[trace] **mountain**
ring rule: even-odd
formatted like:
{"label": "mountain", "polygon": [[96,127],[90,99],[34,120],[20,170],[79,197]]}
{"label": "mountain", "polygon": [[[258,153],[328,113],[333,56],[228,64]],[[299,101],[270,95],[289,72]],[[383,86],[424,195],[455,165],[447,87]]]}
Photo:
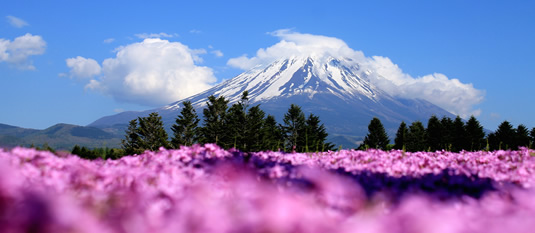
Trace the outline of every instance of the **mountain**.
{"label": "mountain", "polygon": [[96,127],[89,127],[66,124],[57,124],[46,129],[42,130],[28,129],[2,124],[0,124],[0,147],[31,146],[29,145],[41,146],[46,143],[51,147],[58,150],[71,150],[74,145],[86,146],[90,148],[99,147],[120,147],[123,130],[118,134],[112,133]]}
{"label": "mountain", "polygon": [[305,57],[296,57],[281,59],[270,64],[256,67],[199,94],[178,101],[163,107],[140,112],[126,112],[102,118],[88,125],[101,128],[125,125],[130,120],[140,116],[146,116],[151,112],[159,112],[166,126],[170,127],[179,113],[183,101],[188,100],[192,102],[198,113],[202,118],[202,108],[206,105],[207,97],[211,95],[222,96],[229,100],[231,104],[239,100],[243,91],[247,90],[249,94],[249,101],[251,105],[259,104],[266,113],[274,115],[278,121],[282,123],[282,118],[292,103],[300,106],[306,114],[313,113],[320,116],[321,121],[325,124],[331,140],[346,147],[356,147],[367,133],[367,126],[373,117],[378,117],[385,126],[390,136],[394,135],[401,121],[409,123],[416,120],[426,122],[431,115],[454,117],[451,113],[427,101],[420,99],[405,99],[393,97],[370,83],[368,76],[374,71],[363,70],[359,64],[348,58],[320,57],[309,56]]}

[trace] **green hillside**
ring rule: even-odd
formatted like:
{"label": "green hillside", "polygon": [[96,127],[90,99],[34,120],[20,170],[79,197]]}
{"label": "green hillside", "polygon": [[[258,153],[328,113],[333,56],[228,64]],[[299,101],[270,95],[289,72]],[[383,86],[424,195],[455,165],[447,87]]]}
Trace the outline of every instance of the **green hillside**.
{"label": "green hillside", "polygon": [[123,132],[113,131],[108,132],[102,129],[91,127],[80,126],[67,124],[57,124],[46,129],[42,130],[28,129],[2,124],[0,124],[0,147],[31,146],[31,145],[40,146],[46,143],[51,147],[57,150],[71,150],[74,145],[84,146],[89,148],[100,147],[119,148],[121,141]]}

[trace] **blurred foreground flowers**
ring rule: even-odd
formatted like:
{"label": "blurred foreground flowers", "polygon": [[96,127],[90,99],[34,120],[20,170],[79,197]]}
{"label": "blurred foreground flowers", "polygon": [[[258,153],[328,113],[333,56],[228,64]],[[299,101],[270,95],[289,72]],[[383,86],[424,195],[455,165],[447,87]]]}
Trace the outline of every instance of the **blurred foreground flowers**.
{"label": "blurred foreground flowers", "polygon": [[482,152],[427,152],[407,153],[400,151],[383,152],[378,150],[288,154],[277,152],[246,153],[223,150],[214,145],[208,144],[203,146],[196,145],[175,150],[163,150],[124,157],[118,160],[84,160],[72,155],[57,156],[52,153],[23,148],[0,150],[0,232],[533,232],[535,222],[535,191],[531,188],[534,183],[535,159],[533,150]]}

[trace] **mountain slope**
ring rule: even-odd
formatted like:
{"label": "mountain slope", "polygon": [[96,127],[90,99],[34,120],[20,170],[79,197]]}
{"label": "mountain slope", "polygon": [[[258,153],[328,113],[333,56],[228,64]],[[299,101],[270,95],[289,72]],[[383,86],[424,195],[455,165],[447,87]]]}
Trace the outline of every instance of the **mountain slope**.
{"label": "mountain slope", "polygon": [[122,138],[122,134],[116,134],[110,133],[98,128],[92,127],[88,127],[66,124],[57,124],[46,129],[42,130],[28,129],[2,124],[0,124],[0,147],[28,146],[33,145],[39,146],[45,143],[55,149],[70,150],[75,145],[85,146],[90,148],[107,146],[108,147],[120,147],[120,143]]}
{"label": "mountain slope", "polygon": [[417,120],[426,121],[432,115],[453,117],[452,114],[439,107],[421,99],[402,99],[393,97],[371,84],[367,76],[371,71],[361,69],[359,65],[350,59],[327,57],[294,57],[276,61],[268,65],[256,67],[201,93],[160,108],[141,112],[127,112],[102,118],[94,122],[89,126],[100,127],[108,127],[118,124],[124,124],[138,116],[145,116],[152,112],[156,111],[161,114],[165,125],[170,128],[179,112],[183,101],[187,100],[192,102],[199,115],[202,115],[202,108],[206,105],[207,97],[211,95],[220,96],[225,96],[232,104],[239,100],[243,91],[248,90],[251,105],[261,104],[261,108],[269,114],[273,114],[280,123],[291,103],[301,106],[306,114],[313,113],[319,116],[333,138],[342,138],[347,141],[352,141],[354,145],[344,145],[349,148],[357,145],[356,141],[360,140],[367,132],[367,125],[373,117],[379,117],[392,137],[401,121],[410,122]]}

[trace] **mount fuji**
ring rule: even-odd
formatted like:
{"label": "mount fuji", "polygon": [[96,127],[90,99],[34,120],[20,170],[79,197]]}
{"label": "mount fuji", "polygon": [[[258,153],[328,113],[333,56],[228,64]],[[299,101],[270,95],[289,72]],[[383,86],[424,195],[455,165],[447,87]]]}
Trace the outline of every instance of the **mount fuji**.
{"label": "mount fuji", "polygon": [[418,120],[424,122],[432,115],[454,117],[451,113],[425,100],[400,98],[392,96],[371,83],[369,77],[375,71],[365,69],[354,60],[347,58],[337,58],[330,56],[310,56],[296,56],[278,60],[266,65],[258,65],[252,69],[196,95],[183,99],[160,108],[137,112],[125,112],[99,119],[89,125],[94,127],[111,129],[125,128],[129,120],[157,111],[161,115],[166,127],[170,127],[179,113],[182,101],[191,101],[202,120],[202,110],[206,105],[207,97],[211,95],[218,96],[223,96],[233,104],[239,100],[243,91],[249,91],[249,101],[251,105],[259,104],[266,113],[274,115],[278,122],[282,122],[283,117],[291,104],[298,104],[306,114],[313,113],[320,116],[320,120],[324,123],[332,141],[347,148],[356,147],[367,133],[367,127],[372,117],[378,117],[384,125],[389,135],[393,137],[401,121],[408,123]]}

